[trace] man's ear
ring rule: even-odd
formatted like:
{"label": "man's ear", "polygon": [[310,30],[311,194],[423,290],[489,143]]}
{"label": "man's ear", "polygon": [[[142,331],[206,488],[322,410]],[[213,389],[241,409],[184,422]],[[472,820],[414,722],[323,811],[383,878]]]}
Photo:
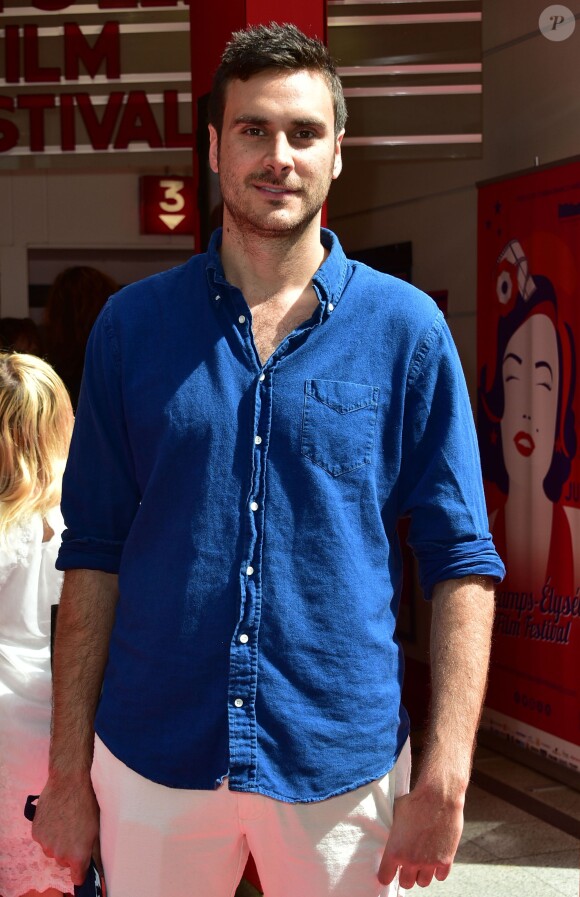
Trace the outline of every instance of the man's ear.
{"label": "man's ear", "polygon": [[209,163],[211,168],[214,173],[218,173],[219,169],[218,159],[219,161],[219,140],[217,132],[215,128],[211,123],[208,127],[210,139],[209,156]]}
{"label": "man's ear", "polygon": [[335,142],[335,152],[334,156],[332,178],[335,179],[339,176],[342,170],[342,163],[341,148],[342,140],[346,131],[343,129],[337,136]]}

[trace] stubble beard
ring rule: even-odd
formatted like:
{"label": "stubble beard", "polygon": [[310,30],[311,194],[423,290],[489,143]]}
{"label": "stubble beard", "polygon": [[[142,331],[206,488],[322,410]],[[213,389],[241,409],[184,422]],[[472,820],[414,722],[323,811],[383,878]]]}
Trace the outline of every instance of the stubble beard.
{"label": "stubble beard", "polygon": [[258,212],[249,201],[244,201],[244,192],[254,190],[252,185],[257,182],[275,187],[288,186],[285,182],[274,179],[269,175],[262,172],[255,173],[246,178],[240,191],[233,183],[231,189],[228,176],[220,177],[220,185],[224,207],[241,233],[259,236],[265,239],[283,239],[300,236],[308,227],[318,214],[326,199],[332,182],[332,167],[325,181],[316,183],[314,192],[309,195],[300,190],[300,195],[304,200],[300,213],[281,218],[271,214],[278,208],[284,208],[284,203],[281,199],[277,205],[274,197],[270,211]]}

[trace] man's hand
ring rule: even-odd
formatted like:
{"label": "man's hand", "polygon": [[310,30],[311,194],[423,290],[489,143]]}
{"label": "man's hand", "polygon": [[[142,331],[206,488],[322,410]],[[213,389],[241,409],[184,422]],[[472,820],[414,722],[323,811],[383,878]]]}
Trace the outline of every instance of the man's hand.
{"label": "man's hand", "polygon": [[416,884],[422,887],[428,886],[434,877],[442,882],[449,874],[463,829],[463,807],[461,802],[455,805],[437,801],[425,791],[420,791],[416,788],[408,794],[396,799],[394,805],[394,819],[379,871],[379,881],[383,884],[391,884],[399,868],[399,883],[402,888],[411,888]]}
{"label": "man's hand", "polygon": [[32,836],[41,846],[46,856],[53,858],[59,865],[70,869],[72,883],[77,886],[84,882],[91,857],[94,857],[98,868],[102,872],[99,845],[99,809],[89,777],[73,783],[65,782],[56,784],[49,779],[39,799],[32,827]]}

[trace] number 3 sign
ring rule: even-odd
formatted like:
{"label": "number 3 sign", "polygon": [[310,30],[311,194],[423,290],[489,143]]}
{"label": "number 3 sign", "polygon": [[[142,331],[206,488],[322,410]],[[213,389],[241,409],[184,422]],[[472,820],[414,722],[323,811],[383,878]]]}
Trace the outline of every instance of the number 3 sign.
{"label": "number 3 sign", "polygon": [[193,234],[193,190],[191,177],[151,176],[142,176],[140,180],[140,206],[141,234]]}

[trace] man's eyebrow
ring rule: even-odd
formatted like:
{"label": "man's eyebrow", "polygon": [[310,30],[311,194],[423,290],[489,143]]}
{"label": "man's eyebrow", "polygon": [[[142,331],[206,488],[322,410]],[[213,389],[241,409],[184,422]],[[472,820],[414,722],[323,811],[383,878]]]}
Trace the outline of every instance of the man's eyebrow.
{"label": "man's eyebrow", "polygon": [[508,353],[504,358],[503,362],[505,365],[505,363],[508,359],[513,358],[517,363],[522,364],[522,359],[514,353]]}
{"label": "man's eyebrow", "polygon": [[292,124],[299,127],[313,127],[326,129],[327,125],[323,119],[315,118],[303,118],[293,119]]}
{"label": "man's eyebrow", "polygon": [[247,114],[243,114],[236,116],[233,121],[233,125],[242,124],[265,125],[269,123],[268,119],[266,117],[262,116]]}
{"label": "man's eyebrow", "polygon": [[[234,118],[233,125],[248,124],[262,126],[268,125],[270,121],[267,117],[258,115],[246,114],[240,114]],[[298,118],[292,119],[291,124],[294,127],[314,127],[320,129],[326,129],[327,125],[323,119],[309,117],[307,118]]]}

